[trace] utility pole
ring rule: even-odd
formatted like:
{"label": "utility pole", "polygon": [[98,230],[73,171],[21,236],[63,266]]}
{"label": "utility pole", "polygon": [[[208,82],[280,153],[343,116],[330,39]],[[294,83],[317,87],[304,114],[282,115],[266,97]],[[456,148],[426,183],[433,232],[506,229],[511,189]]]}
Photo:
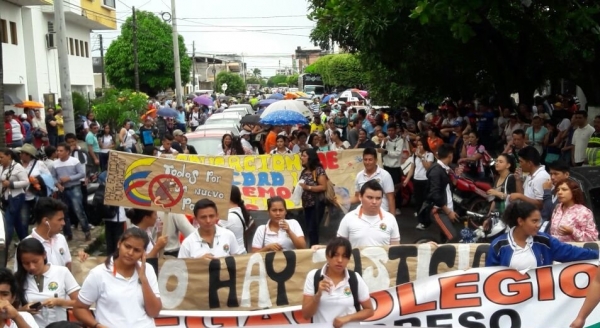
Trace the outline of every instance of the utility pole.
{"label": "utility pole", "polygon": [[102,88],[102,92],[104,95],[104,91],[106,88],[106,78],[105,74],[104,57],[103,39],[103,35],[101,34],[99,34],[100,51],[101,65]]}
{"label": "utility pole", "polygon": [[196,81],[196,66],[195,49],[195,41],[193,41],[193,75],[192,84],[193,88],[192,93],[196,92],[195,91]]}
{"label": "utility pole", "polygon": [[175,87],[176,99],[177,105],[183,105],[182,92],[182,84],[180,63],[179,44],[177,28],[176,7],[176,0],[171,0],[172,16],[171,15],[172,23],[173,45],[174,60],[175,80]]}
{"label": "utility pole", "polygon": [[57,27],[57,32],[58,47],[57,47],[59,67],[61,97],[62,101],[61,105],[63,116],[65,133],[75,133],[75,126],[72,97],[69,62],[67,44],[66,24],[63,1],[54,1],[54,7],[55,13],[54,22]]}
{"label": "utility pole", "polygon": [[138,53],[137,26],[136,11],[134,6],[132,6],[132,12],[133,34],[133,41],[134,63],[134,72],[135,86],[136,92],[140,92],[139,79],[139,70]]}
{"label": "utility pole", "polygon": [[216,94],[216,67],[215,56],[213,53],[213,70],[212,68],[213,76],[213,90]]}

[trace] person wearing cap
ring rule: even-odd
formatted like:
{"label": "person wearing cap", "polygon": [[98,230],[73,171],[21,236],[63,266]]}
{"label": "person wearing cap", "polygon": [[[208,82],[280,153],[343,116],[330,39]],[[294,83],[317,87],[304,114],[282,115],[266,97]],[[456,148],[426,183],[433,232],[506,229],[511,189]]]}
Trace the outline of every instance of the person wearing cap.
{"label": "person wearing cap", "polygon": [[10,144],[8,139],[8,137],[6,141],[8,145],[12,148],[21,147],[23,144],[26,133],[24,128],[22,124],[18,120],[14,118],[15,112],[11,110],[5,112],[5,128],[7,128],[7,138],[10,130]]}
{"label": "person wearing cap", "polygon": [[532,146],[541,154],[543,153],[543,149],[544,145],[543,144],[545,136],[548,132],[547,128],[543,126],[543,118],[538,114],[534,114],[532,118],[532,125],[526,130],[525,135],[525,140],[527,144]]}
{"label": "person wearing cap", "polygon": [[[20,155],[21,164],[26,171],[30,182],[33,180],[43,180],[43,184],[39,183],[38,187],[42,187],[46,188],[46,184],[42,177],[43,174],[49,177],[53,186],[54,182],[50,171],[46,166],[43,161],[36,159],[37,150],[32,144],[24,144],[20,151]],[[32,188],[27,188],[25,196],[25,202],[22,207],[20,213],[22,224],[26,227],[29,225],[31,214],[36,201],[37,195],[33,193]],[[40,195],[47,196],[47,190],[39,190]]]}
{"label": "person wearing cap", "polygon": [[508,117],[508,121],[504,127],[502,136],[505,141],[505,146],[511,144],[512,142],[512,138],[514,131],[518,130],[519,129],[523,129],[523,128],[522,124],[518,121],[518,117],[517,114],[513,112],[514,113],[510,113]]}
{"label": "person wearing cap", "polygon": [[25,135],[24,140],[25,143],[29,143],[31,144],[33,139],[32,132],[32,127],[29,121],[28,122],[28,118],[27,114],[21,114],[19,120],[23,127],[25,131]]}
{"label": "person wearing cap", "polygon": [[173,140],[171,147],[171,148],[175,149],[178,153],[183,153],[183,148],[182,150],[181,144],[183,140],[184,133],[181,129],[177,129],[173,131],[174,142]]}
{"label": "person wearing cap", "polygon": [[254,155],[254,151],[252,146],[249,141],[251,134],[250,132],[246,130],[242,130],[239,135],[241,140],[242,146],[246,149],[251,149]]}

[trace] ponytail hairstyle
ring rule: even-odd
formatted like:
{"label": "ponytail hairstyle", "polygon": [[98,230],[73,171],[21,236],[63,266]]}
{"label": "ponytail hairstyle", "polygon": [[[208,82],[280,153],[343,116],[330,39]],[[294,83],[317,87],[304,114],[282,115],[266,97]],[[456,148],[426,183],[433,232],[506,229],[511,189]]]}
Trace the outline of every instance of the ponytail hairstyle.
{"label": "ponytail hairstyle", "polygon": [[230,201],[235,204],[239,206],[241,210],[243,218],[245,222],[246,227],[249,225],[250,217],[249,213],[246,208],[243,200],[241,196],[241,192],[238,186],[232,185],[230,197]]}
{"label": "ponytail hairstyle", "polygon": [[16,299],[22,306],[28,303],[25,293],[27,289],[27,279],[28,273],[24,266],[23,266],[21,258],[23,254],[31,254],[40,256],[44,256],[44,265],[48,263],[45,249],[42,243],[38,240],[34,238],[28,238],[21,241],[18,246],[16,256],[17,266],[17,270],[15,274],[15,278],[17,285]]}
{"label": "ponytail hairstyle", "polygon": [[154,211],[150,210],[136,209],[131,208],[126,210],[126,217],[130,219],[131,223],[137,226],[140,222],[141,223],[144,217],[151,217]]}
{"label": "ponytail hairstyle", "polygon": [[[117,244],[119,244],[131,238],[137,238],[142,240],[144,244],[143,249],[144,247],[144,253],[150,241],[148,234],[137,227],[133,227],[126,230],[122,235]],[[119,248],[110,256],[107,256],[105,263],[106,268],[108,269],[112,261],[116,260],[119,256]]]}
{"label": "ponytail hairstyle", "polygon": [[538,208],[534,205],[530,203],[518,200],[514,202],[511,202],[504,212],[502,220],[508,227],[512,228],[518,226],[518,218],[524,220],[530,216],[533,212],[538,211]]}

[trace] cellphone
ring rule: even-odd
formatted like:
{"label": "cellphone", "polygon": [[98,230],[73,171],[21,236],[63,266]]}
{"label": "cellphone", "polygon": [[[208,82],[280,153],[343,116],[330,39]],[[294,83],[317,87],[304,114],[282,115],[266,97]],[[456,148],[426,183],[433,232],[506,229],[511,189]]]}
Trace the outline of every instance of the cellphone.
{"label": "cellphone", "polygon": [[41,302],[37,302],[35,303],[30,305],[29,308],[32,309],[37,310],[41,309],[42,305],[42,303]]}

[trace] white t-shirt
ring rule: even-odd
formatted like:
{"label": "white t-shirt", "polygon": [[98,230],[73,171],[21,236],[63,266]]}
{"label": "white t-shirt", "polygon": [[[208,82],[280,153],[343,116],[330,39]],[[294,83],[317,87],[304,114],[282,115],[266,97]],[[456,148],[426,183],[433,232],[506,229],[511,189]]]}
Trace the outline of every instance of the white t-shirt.
{"label": "white t-shirt", "polygon": [[393,242],[400,242],[400,237],[399,228],[395,217],[391,213],[384,211],[380,211],[379,215],[373,216],[368,216],[361,212],[362,204],[354,210],[346,214],[340,223],[337,233],[337,235],[348,239],[353,247],[382,246],[389,245]]}
{"label": "white t-shirt", "polygon": [[246,253],[244,242],[244,233],[245,231],[243,222],[244,218],[240,207],[236,207],[234,208],[230,208],[226,219],[217,221],[219,226],[229,230],[234,234],[237,240],[239,247],[243,249],[242,255]]}
{"label": "white t-shirt", "polygon": [[[349,273],[346,269],[346,277],[329,292],[323,292],[316,312],[313,318],[313,323],[333,323],[335,318],[352,314],[357,312],[354,306],[354,300],[349,283]],[[370,299],[369,291],[367,285],[359,274],[355,272],[357,280],[358,299],[360,303],[364,302]],[[313,268],[307,275],[305,282],[303,293],[306,296],[315,296],[314,283],[314,277],[317,270]],[[321,270],[322,279],[330,279],[326,274],[327,264]]]}
{"label": "white t-shirt", "polygon": [[521,247],[516,244],[513,238],[514,226],[508,233],[508,241],[510,246],[513,250],[513,254],[510,262],[509,267],[514,269],[518,271],[524,271],[538,267],[537,266],[537,260],[532,249],[533,239],[532,235],[527,238],[525,247]]}
{"label": "white t-shirt", "polygon": [[564,118],[561,122],[557,127],[558,130],[562,132],[567,130],[569,129],[571,125],[571,121],[567,118]]}
{"label": "white t-shirt", "polygon": [[[252,248],[261,249],[265,246],[273,243],[277,243],[281,246],[283,251],[292,250],[296,249],[290,237],[284,230],[280,229],[273,231],[267,227],[269,227],[270,220],[264,225],[258,227],[254,235],[252,244]],[[295,219],[286,220],[290,230],[298,237],[303,237],[304,235],[303,231],[299,223]]]}
{"label": "white t-shirt", "polygon": [[359,193],[362,186],[367,182],[371,180],[375,180],[379,182],[383,188],[384,194],[382,199],[382,203],[381,208],[386,211],[389,211],[389,205],[386,194],[393,193],[395,192],[395,189],[392,177],[389,173],[378,166],[374,174],[368,176],[365,172],[365,170],[361,170],[357,175],[355,181],[355,192]]}
{"label": "white t-shirt", "polygon": [[351,146],[349,142],[347,141],[343,141],[342,144],[343,147],[339,147],[335,144],[337,143],[331,143],[330,146],[330,150],[333,151],[340,151],[345,149],[349,149]]}
{"label": "white t-shirt", "polygon": [[[149,254],[153,249],[155,244],[153,236],[152,229],[150,228],[148,229],[145,230],[145,231],[148,236],[149,240],[149,242],[146,248],[146,254]],[[135,227],[141,230],[143,230],[137,226],[132,224],[131,227]]]}
{"label": "white t-shirt", "polygon": [[584,162],[587,158],[586,151],[588,143],[591,137],[595,130],[592,126],[588,124],[583,128],[578,128],[574,131],[572,141],[573,146],[574,144],[574,149],[573,158],[575,163],[580,163]]}
{"label": "white t-shirt", "polygon": [[[95,318],[101,324],[108,327],[155,328],[154,319],[149,317],[145,311],[142,287],[139,282],[139,277],[136,270],[131,278],[127,279],[117,273],[113,273],[113,263],[111,262],[107,269],[104,263],[97,266],[89,272],[79,293],[79,300],[86,305],[91,305],[96,303]],[[147,264],[145,268],[145,272],[149,285],[156,296],[160,297],[157,279],[156,275],[152,266]]]}
{"label": "white t-shirt", "polygon": [[198,258],[208,253],[212,254],[215,258],[227,257],[227,256],[244,254],[245,249],[240,249],[237,239],[233,232],[217,225],[212,248],[211,248],[209,244],[200,237],[198,229],[192,234],[185,238],[181,246],[178,256],[178,258]]}
{"label": "white t-shirt", "polygon": [[110,135],[103,135],[99,137],[100,146],[102,154],[103,153],[107,153],[112,149],[108,148],[104,148],[102,147],[107,147],[111,145],[113,143],[113,139],[112,135],[108,134]]}
{"label": "white t-shirt", "polygon": [[[33,275],[27,273],[25,295],[28,302],[32,303],[39,302],[43,302],[50,298],[55,298],[68,299],[70,294],[81,289],[71,273],[66,267],[54,265],[50,264],[49,270],[43,274],[43,289],[40,293]],[[45,308],[38,314],[34,315],[34,319],[39,326],[44,327],[53,322],[67,320],[66,308],[60,307]]]}
{"label": "white t-shirt", "polygon": [[[412,156],[413,159],[415,163],[415,167],[413,177],[416,180],[427,180],[426,174],[426,170],[420,157],[418,156]],[[431,163],[432,163],[436,160],[431,152],[426,152],[425,155],[425,160]]]}
{"label": "white t-shirt", "polygon": [[524,190],[524,195],[529,198],[538,200],[542,200],[544,194],[543,185],[546,181],[550,179],[550,175],[545,171],[545,166],[540,166],[534,173],[526,176],[523,186]]}
{"label": "white t-shirt", "polygon": [[[29,326],[31,328],[40,328],[31,314],[27,312],[19,312],[19,314]],[[10,325],[5,325],[2,327],[9,328],[18,328],[17,324],[12,320]]]}
{"label": "white t-shirt", "polygon": [[[70,251],[69,246],[65,237],[61,234],[57,234],[48,240],[38,234],[35,228],[33,228],[32,233],[25,238],[34,238],[40,241],[44,247],[46,252],[48,263],[52,264],[56,266],[61,266],[66,267],[67,264],[72,262],[72,259]],[[17,262],[15,259],[14,264],[14,271],[17,272]]]}

